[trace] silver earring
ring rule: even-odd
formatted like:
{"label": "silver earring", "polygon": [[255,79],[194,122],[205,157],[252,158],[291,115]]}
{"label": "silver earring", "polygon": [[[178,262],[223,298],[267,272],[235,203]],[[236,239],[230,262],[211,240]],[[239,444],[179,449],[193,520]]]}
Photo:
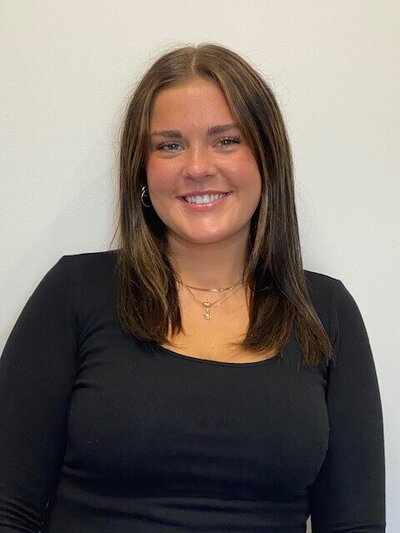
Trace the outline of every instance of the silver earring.
{"label": "silver earring", "polygon": [[145,200],[148,198],[150,198],[149,195],[147,186],[143,186],[141,190],[141,202],[144,207],[149,208],[151,207],[151,203],[149,204],[147,204]]}

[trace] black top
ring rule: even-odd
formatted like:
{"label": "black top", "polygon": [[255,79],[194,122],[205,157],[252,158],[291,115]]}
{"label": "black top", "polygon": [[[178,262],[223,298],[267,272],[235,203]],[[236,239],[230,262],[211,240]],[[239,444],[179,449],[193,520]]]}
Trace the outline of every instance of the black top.
{"label": "black top", "polygon": [[375,369],[365,328],[356,304],[339,280],[306,271],[310,297],[334,345],[336,361],[325,368],[307,369],[301,362],[298,346],[293,334],[282,353],[264,361],[245,363],[226,363],[190,357],[162,348],[150,349],[122,330],[116,314],[116,252],[103,252],[63,257],[45,276],[24,308],[8,340],[0,365],[0,532],[103,533],[150,533],[235,532],[304,533],[307,516],[312,515],[313,533],[384,532],[384,458],[381,404]]}

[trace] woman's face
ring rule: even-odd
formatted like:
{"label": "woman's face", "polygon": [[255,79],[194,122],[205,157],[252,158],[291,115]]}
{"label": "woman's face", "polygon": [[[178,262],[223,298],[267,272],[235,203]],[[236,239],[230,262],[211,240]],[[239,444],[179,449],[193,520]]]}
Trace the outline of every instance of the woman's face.
{"label": "woman's face", "polygon": [[162,90],[155,99],[150,124],[150,147],[147,162],[147,179],[150,197],[153,207],[166,227],[169,242],[176,240],[194,244],[222,243],[234,239],[247,241],[250,228],[250,222],[259,202],[261,191],[261,178],[254,155],[244,140],[220,88],[211,81],[198,79],[187,83]]}

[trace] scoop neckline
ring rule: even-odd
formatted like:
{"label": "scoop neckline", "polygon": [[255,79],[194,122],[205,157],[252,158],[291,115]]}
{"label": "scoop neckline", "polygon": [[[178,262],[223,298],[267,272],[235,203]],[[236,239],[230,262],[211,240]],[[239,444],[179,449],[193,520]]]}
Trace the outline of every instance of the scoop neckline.
{"label": "scoop neckline", "polygon": [[239,367],[243,367],[258,366],[266,364],[270,364],[282,358],[282,354],[280,353],[273,356],[259,361],[255,361],[242,363],[238,363],[221,361],[217,361],[209,359],[205,359],[178,353],[162,346],[158,345],[157,350],[162,352],[166,354],[183,360],[191,361],[195,363],[216,365],[220,366]]}

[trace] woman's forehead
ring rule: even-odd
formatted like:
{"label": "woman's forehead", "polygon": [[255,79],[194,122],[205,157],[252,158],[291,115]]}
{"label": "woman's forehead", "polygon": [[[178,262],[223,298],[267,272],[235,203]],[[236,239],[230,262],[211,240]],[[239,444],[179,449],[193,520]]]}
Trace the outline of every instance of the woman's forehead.
{"label": "woman's forehead", "polygon": [[194,80],[187,83],[172,86],[164,89],[157,94],[154,101],[150,118],[150,125],[151,129],[170,129],[173,127],[181,126],[205,127],[209,128],[221,124],[232,124],[237,122],[234,118],[224,94],[220,87],[215,82],[203,80]]}

